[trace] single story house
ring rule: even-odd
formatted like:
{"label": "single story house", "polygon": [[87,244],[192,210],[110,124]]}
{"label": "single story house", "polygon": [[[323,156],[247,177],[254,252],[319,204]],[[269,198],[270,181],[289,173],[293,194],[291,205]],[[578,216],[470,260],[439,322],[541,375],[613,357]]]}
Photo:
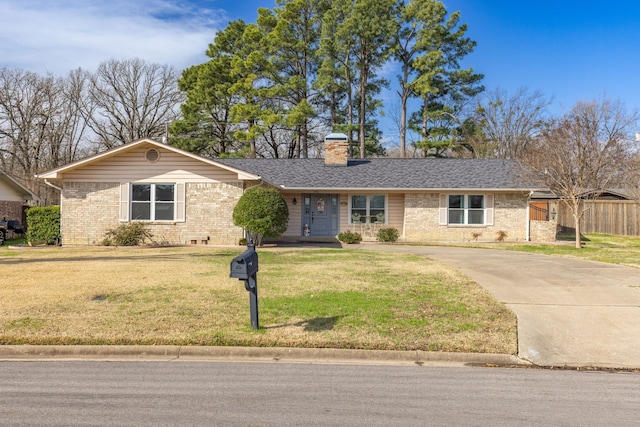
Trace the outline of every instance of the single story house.
{"label": "single story house", "polygon": [[17,221],[21,224],[25,224],[26,217],[25,212],[27,208],[34,205],[39,201],[39,197],[1,169],[0,170],[0,220],[8,220]]}
{"label": "single story house", "polygon": [[233,224],[232,211],[245,190],[251,187],[265,185],[278,189],[286,201],[290,212],[288,228],[281,240],[295,240],[334,238],[340,232],[348,230],[360,232],[366,240],[375,240],[376,231],[384,227],[395,227],[404,241],[436,241],[494,240],[501,233],[510,241],[539,240],[555,240],[555,234],[531,229],[529,218],[529,199],[533,188],[522,181],[516,163],[502,160],[460,159],[348,159],[346,135],[330,134],[325,138],[325,159],[210,159],[149,139],[141,139],[38,175],[42,179],[61,189],[61,234],[63,244],[100,244],[107,230],[131,221],[145,221],[158,240],[178,244],[238,244],[245,231]]}

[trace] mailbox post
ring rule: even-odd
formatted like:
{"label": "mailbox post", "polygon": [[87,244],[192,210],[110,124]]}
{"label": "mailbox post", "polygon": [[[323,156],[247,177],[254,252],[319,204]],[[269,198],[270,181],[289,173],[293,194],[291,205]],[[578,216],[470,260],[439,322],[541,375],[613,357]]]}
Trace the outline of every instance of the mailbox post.
{"label": "mailbox post", "polygon": [[258,310],[257,280],[258,264],[258,255],[252,240],[250,240],[247,246],[247,250],[232,260],[230,267],[230,277],[245,281],[245,289],[249,291],[250,301],[251,328],[256,330],[259,329]]}

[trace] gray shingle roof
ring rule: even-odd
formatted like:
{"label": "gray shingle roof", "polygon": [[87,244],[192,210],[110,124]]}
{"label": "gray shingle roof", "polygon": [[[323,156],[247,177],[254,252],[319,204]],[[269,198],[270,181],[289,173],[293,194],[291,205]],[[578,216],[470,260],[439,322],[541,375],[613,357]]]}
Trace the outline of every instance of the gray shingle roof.
{"label": "gray shingle roof", "polygon": [[398,190],[421,189],[484,189],[507,190],[527,190],[532,187],[525,184],[518,171],[519,167],[515,162],[507,160],[485,159],[412,159],[374,158],[349,160],[348,166],[326,166],[323,159],[216,159],[215,161],[262,177],[264,181],[284,189],[377,189]]}

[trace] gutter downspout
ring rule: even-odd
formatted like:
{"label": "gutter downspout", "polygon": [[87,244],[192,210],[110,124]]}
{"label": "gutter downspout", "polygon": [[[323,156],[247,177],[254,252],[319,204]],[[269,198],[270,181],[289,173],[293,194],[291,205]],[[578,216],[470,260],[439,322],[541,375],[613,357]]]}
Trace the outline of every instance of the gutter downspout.
{"label": "gutter downspout", "polygon": [[44,179],[45,184],[61,192],[62,194],[63,190],[62,188],[55,185],[46,179]]}
{"label": "gutter downspout", "polygon": [[250,189],[258,187],[263,185],[264,183],[263,179],[261,178],[260,177],[260,182],[258,184],[248,187],[244,189],[243,188],[243,193]]}

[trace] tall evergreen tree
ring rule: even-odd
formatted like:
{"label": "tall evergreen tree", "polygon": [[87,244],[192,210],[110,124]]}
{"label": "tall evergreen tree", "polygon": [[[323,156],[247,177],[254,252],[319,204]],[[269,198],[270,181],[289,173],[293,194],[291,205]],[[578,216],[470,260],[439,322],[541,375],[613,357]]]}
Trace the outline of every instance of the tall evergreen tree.
{"label": "tall evergreen tree", "polygon": [[274,64],[273,70],[275,74],[269,77],[274,81],[274,90],[279,98],[285,103],[284,121],[287,126],[295,130],[295,149],[297,157],[309,157],[308,145],[310,120],[317,114],[314,107],[315,95],[312,91],[312,83],[317,76],[319,64],[319,49],[321,30],[322,16],[328,7],[328,2],[324,0],[279,0],[278,4],[282,6],[275,9],[276,25],[266,38],[269,58]]}
{"label": "tall evergreen tree", "polygon": [[224,30],[217,33],[214,42],[208,46],[207,54],[211,59],[205,63],[191,67],[182,72],[182,76],[178,83],[180,90],[186,93],[186,101],[181,105],[182,118],[173,122],[170,128],[170,143],[180,148],[209,157],[217,157],[224,156],[241,149],[234,137],[234,133],[239,127],[231,121],[231,109],[235,101],[230,89],[237,79],[231,73],[231,63],[236,53],[242,47],[242,37],[247,25],[241,20],[231,22]]}
{"label": "tall evergreen tree", "polygon": [[408,4],[402,4],[395,15],[400,28],[396,34],[394,55],[401,67],[399,95],[401,99],[401,116],[400,133],[401,156],[406,155],[407,101],[414,96],[423,100],[419,113],[419,120],[413,119],[421,135],[421,141],[416,144],[426,155],[442,155],[457,143],[452,131],[459,123],[457,117],[465,101],[484,89],[480,84],[483,75],[474,73],[472,69],[461,69],[460,61],[474,49],[476,43],[465,36],[467,24],[459,24],[460,12],[454,12],[449,16],[442,2],[431,0],[410,0]]}

